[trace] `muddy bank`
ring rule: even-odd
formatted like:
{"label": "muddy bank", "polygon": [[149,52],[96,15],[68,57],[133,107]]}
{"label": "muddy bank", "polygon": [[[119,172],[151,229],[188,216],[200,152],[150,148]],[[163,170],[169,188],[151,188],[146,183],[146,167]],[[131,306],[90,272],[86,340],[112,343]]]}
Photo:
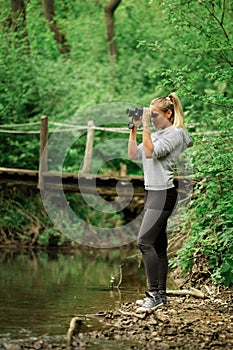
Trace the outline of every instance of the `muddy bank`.
{"label": "muddy bank", "polygon": [[[86,315],[73,321],[76,325],[75,330],[69,333],[71,341],[70,349],[164,349],[185,349],[189,350],[210,349],[233,349],[233,303],[232,288],[218,293],[212,293],[202,298],[196,298],[191,295],[176,296],[172,295],[169,296],[167,305],[151,313],[139,314],[135,312],[136,306],[134,303],[123,303],[120,308],[115,310],[101,310],[95,315]],[[62,337],[46,337],[36,338],[19,341],[0,340],[0,349],[4,350],[33,349],[67,349],[67,334]],[[88,331],[88,324],[93,317],[98,320],[98,327],[93,331]]]}

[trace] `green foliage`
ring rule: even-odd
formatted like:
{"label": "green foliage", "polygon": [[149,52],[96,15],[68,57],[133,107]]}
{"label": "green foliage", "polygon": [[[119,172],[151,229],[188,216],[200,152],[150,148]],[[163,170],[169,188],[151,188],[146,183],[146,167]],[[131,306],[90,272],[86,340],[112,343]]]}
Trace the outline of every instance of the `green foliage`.
{"label": "green foliage", "polygon": [[[69,234],[69,219],[65,217],[65,212],[63,218],[64,228],[67,221],[67,237],[59,232],[52,224],[43,206],[41,199],[40,194],[34,191],[19,189],[15,189],[6,191],[0,190],[0,202],[5,204],[1,206],[0,213],[0,228],[1,244],[10,244],[47,246],[51,246],[55,247],[70,243]],[[82,225],[79,226],[79,221],[83,221],[95,227],[115,227],[123,225],[123,215],[119,213],[113,208],[112,212],[104,212],[104,206],[94,195],[89,195],[89,200],[92,204],[93,208],[87,205],[80,194],[68,194],[67,197],[70,207],[78,219],[73,228],[77,234],[75,241],[82,236]],[[61,212],[56,209],[53,216],[57,220],[61,220]],[[108,210],[111,205],[110,203]]]}
{"label": "green foliage", "polygon": [[1,162],[1,166],[12,168],[22,168],[32,170],[38,170],[39,164],[39,151],[40,147],[38,135],[33,134],[29,135],[14,134],[9,136],[6,136],[0,133],[1,150],[1,154],[0,158]]}
{"label": "green foliage", "polygon": [[191,269],[194,262],[198,259],[198,263],[204,266],[207,261],[209,268],[209,272],[214,282],[219,283],[223,282],[227,287],[233,283],[233,264],[232,253],[233,247],[232,238],[233,230],[232,226],[233,218],[233,206],[232,191],[233,187],[232,164],[233,138],[232,133],[229,128],[232,127],[232,114],[228,117],[222,118],[218,117],[219,127],[219,131],[212,134],[194,136],[195,147],[189,152],[192,159],[194,172],[193,178],[198,181],[194,191],[193,199],[190,203],[188,212],[186,214],[184,230],[190,234],[179,253],[180,260],[179,262],[185,271]]}
{"label": "green foliage", "polygon": [[[50,222],[44,211],[42,209],[41,198],[30,192],[31,191],[10,189],[6,191],[1,190],[0,195],[0,201],[5,204],[1,206],[0,224],[1,244],[23,244],[28,245],[42,243],[45,241],[44,236],[47,237],[47,232],[51,231],[52,227]],[[53,228],[53,235],[55,230]]]}
{"label": "green foliage", "polygon": [[169,30],[163,29],[163,31],[167,33],[166,42],[157,41],[154,43],[146,43],[146,46],[161,53],[160,54],[169,58],[163,66],[159,69],[154,70],[153,75],[156,81],[161,88],[166,86],[169,91],[174,90],[184,98],[184,103],[187,104],[186,110],[192,110],[192,121],[206,123],[209,112],[217,108],[220,113],[225,113],[223,109],[232,107],[232,101],[233,93],[231,88],[233,79],[233,64],[232,45],[233,39],[232,24],[232,5],[231,1],[186,1],[178,0],[174,1],[164,0],[161,5],[167,16],[167,21],[162,22],[167,26],[167,22],[169,19],[169,25],[173,32],[169,35]]}
{"label": "green foliage", "polygon": [[[105,208],[103,203],[101,203],[98,197],[93,195],[87,195],[86,197],[90,203],[92,203],[93,208],[90,208],[87,202],[83,199],[81,194],[74,194],[70,195],[67,195],[67,199],[71,208],[77,216],[77,217],[95,227],[107,228],[116,227],[123,224],[123,218],[121,214],[117,213],[112,205],[112,212],[105,212],[104,210]],[[106,207],[111,211],[111,204]],[[79,233],[82,234],[82,232]]]}

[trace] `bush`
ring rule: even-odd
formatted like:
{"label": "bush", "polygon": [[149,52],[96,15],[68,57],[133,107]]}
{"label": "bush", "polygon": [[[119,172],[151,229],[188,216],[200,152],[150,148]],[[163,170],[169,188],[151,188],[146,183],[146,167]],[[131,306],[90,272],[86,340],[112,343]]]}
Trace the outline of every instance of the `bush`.
{"label": "bush", "polygon": [[233,181],[232,168],[233,136],[229,129],[231,124],[231,117],[227,117],[218,119],[221,129],[226,129],[212,134],[194,137],[194,146],[190,153],[192,158],[194,171],[194,179],[199,180],[195,188],[193,199],[190,203],[186,216],[184,229],[189,232],[189,236],[182,248],[178,253],[179,259],[179,263],[185,272],[191,269],[195,260],[199,259],[199,265],[208,261],[209,269],[212,279],[216,283],[224,283],[227,287],[233,283],[233,243],[232,239],[233,231],[232,225],[233,219],[233,206],[232,187]]}

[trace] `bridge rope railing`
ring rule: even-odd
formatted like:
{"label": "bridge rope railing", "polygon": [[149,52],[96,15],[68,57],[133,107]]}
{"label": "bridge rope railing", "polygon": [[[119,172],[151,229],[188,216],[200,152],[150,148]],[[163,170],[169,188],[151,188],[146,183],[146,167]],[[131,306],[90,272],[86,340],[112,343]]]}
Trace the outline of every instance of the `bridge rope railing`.
{"label": "bridge rope railing", "polygon": [[[82,125],[72,124],[53,122],[49,121],[47,126],[56,126],[60,128],[52,129],[48,129],[49,134],[50,133],[54,133],[67,132],[78,130],[83,131],[91,129],[95,130],[104,131],[123,133],[129,133],[129,129],[126,127],[103,127],[95,126],[94,123],[91,127],[87,125]],[[27,122],[29,123],[13,124],[4,124],[0,125],[0,133],[24,134],[39,134],[41,133],[41,129],[35,130],[15,130],[14,128],[22,127],[35,126],[40,126],[42,122]],[[220,134],[220,132],[216,130],[217,131],[195,132],[190,132],[191,135],[216,135]],[[143,130],[137,130],[140,134]],[[222,130],[221,133],[223,132]]]}
{"label": "bridge rope railing", "polygon": [[[33,126],[42,124],[39,122],[29,122],[31,123],[13,124],[8,124],[0,125],[0,133],[24,134],[38,134],[42,131],[40,129],[36,130],[16,130],[12,129],[13,128],[18,127]],[[78,130],[83,131],[90,129],[89,125],[81,125],[71,124],[52,122],[48,122],[48,126],[56,126],[60,128],[53,129],[49,129],[48,132],[51,133],[64,132],[68,132]],[[91,129],[96,130],[113,132],[128,133],[129,133],[129,129],[125,127],[126,128],[120,127],[101,127],[93,125]],[[7,128],[11,128],[11,129],[5,129]]]}

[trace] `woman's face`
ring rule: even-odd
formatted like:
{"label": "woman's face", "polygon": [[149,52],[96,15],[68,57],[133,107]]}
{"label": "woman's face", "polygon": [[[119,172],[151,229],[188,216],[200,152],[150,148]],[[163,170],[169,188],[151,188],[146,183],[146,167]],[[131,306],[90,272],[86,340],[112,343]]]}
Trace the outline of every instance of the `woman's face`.
{"label": "woman's face", "polygon": [[156,117],[155,118],[151,118],[151,120],[154,125],[156,129],[164,129],[172,125],[172,124],[170,120],[172,112],[173,111],[169,110],[166,112],[161,111],[160,109],[153,105],[150,106],[152,112],[156,113]]}

